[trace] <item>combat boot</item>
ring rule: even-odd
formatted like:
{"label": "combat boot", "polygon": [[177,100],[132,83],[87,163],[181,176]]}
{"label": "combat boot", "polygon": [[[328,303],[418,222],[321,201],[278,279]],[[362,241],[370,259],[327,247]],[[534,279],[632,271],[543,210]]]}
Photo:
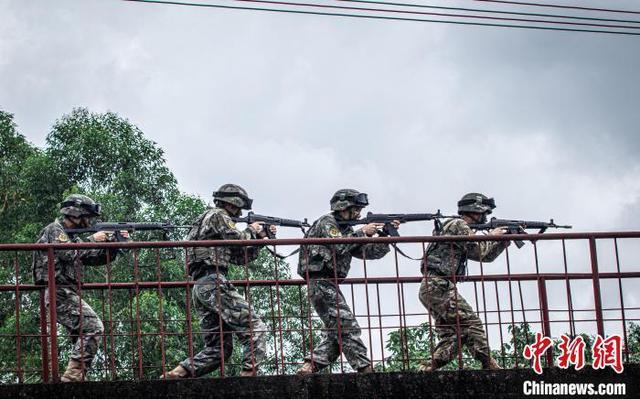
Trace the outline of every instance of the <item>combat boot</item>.
{"label": "combat boot", "polygon": [[160,376],[161,379],[176,379],[187,378],[189,375],[189,371],[182,366],[183,365],[179,365],[172,370],[168,372],[167,372],[165,376]]}
{"label": "combat boot", "polygon": [[498,364],[494,358],[490,358],[488,361],[483,364],[483,369],[490,370],[498,370],[502,369]]}
{"label": "combat boot", "polygon": [[446,364],[441,362],[434,359],[430,360],[432,361],[425,362],[421,362],[418,367],[418,372],[423,372],[427,373],[432,372],[438,369]]}
{"label": "combat boot", "polygon": [[78,382],[83,380],[84,375],[82,365],[82,363],[73,359],[70,359],[67,367],[63,375],[60,380],[62,382]]}
{"label": "combat boot", "polygon": [[312,374],[317,371],[312,362],[308,361],[305,361],[303,365],[297,370],[297,375],[303,376]]}
{"label": "combat boot", "polygon": [[247,370],[243,369],[240,373],[239,376],[242,377],[253,377],[257,376],[257,372],[255,369],[251,369]]}
{"label": "combat boot", "polygon": [[360,373],[366,374],[369,373],[373,373],[374,371],[373,367],[370,365],[363,367],[358,369],[357,372]]}

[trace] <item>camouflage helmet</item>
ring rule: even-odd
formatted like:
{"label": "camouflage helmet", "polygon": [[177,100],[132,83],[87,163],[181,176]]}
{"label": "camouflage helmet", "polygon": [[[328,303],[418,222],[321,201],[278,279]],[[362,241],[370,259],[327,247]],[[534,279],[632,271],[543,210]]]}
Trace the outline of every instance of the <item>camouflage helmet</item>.
{"label": "camouflage helmet", "polygon": [[330,201],[331,209],[333,211],[341,211],[353,206],[360,207],[362,208],[368,205],[368,198],[366,193],[362,193],[354,189],[340,189],[333,195]]}
{"label": "camouflage helmet", "polygon": [[218,190],[213,192],[213,196],[215,201],[219,201],[228,203],[238,207],[242,209],[250,210],[252,205],[253,200],[249,198],[247,192],[241,187],[237,185],[233,184],[223,184]]}
{"label": "camouflage helmet", "polygon": [[482,213],[491,214],[493,209],[496,208],[495,202],[493,198],[490,198],[480,193],[468,193],[463,196],[457,203],[458,207],[458,214],[468,213]]}
{"label": "camouflage helmet", "polygon": [[60,211],[63,215],[77,217],[86,216],[95,217],[101,215],[101,205],[95,202],[94,200],[87,196],[79,194],[71,194],[65,198],[65,199],[60,205],[61,207]]}

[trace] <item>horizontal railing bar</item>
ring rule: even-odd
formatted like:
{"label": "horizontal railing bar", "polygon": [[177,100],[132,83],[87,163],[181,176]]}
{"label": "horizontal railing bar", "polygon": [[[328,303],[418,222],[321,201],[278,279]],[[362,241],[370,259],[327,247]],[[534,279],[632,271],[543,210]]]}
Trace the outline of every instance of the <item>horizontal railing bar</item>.
{"label": "horizontal railing bar", "polygon": [[228,240],[178,241],[170,241],[110,242],[106,243],[86,242],[79,243],[7,244],[0,244],[0,251],[13,251],[36,250],[45,251],[51,247],[55,250],[89,248],[178,248],[201,247],[230,246],[278,246],[312,244],[376,243],[413,243],[481,241],[513,241],[518,240],[527,241],[550,240],[601,239],[628,238],[640,238],[640,231],[621,231],[619,232],[593,232],[569,233],[519,234],[496,236],[483,235],[465,236],[417,236],[395,237],[354,237],[332,238],[304,238],[280,239]]}
{"label": "horizontal railing bar", "polygon": [[[511,274],[479,275],[467,276],[464,281],[469,282],[494,281],[502,282],[515,281],[533,281],[543,278],[547,280],[577,280],[592,279],[592,273],[543,273],[539,274],[531,273],[529,274]],[[81,289],[109,289],[156,288],[182,288],[196,285],[195,281],[144,281],[139,282],[85,283],[81,285]],[[352,285],[375,284],[420,283],[424,277],[417,276],[413,277],[379,277],[357,278],[347,278],[340,280],[340,284]],[[255,286],[272,286],[276,285],[285,286],[306,286],[306,280],[300,279],[290,279],[288,280],[228,280],[233,284],[240,287]],[[597,275],[602,279],[640,278],[640,272],[602,272]],[[20,291],[31,291],[43,289],[46,287],[30,284],[19,285]],[[0,292],[15,291],[16,285],[0,285]],[[72,288],[78,288],[75,284]],[[64,287],[62,284],[57,287]]]}

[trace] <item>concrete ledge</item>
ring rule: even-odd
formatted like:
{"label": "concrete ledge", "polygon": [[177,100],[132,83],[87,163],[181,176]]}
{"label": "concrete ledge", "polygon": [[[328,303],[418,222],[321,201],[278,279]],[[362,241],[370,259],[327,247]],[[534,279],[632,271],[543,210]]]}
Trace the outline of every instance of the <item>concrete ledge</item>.
{"label": "concrete ledge", "polygon": [[546,369],[541,377],[529,370],[473,371],[451,371],[428,374],[406,373],[378,373],[365,375],[349,374],[315,375],[306,377],[288,376],[271,376],[251,378],[232,377],[221,379],[206,378],[172,381],[151,380],[135,382],[131,381],[9,385],[0,385],[0,398],[51,398],[80,399],[127,398],[144,399],[167,398],[261,398],[273,399],[286,398],[317,399],[354,398],[397,398],[506,397],[523,397],[523,385],[526,380],[549,383],[626,383],[626,397],[640,397],[640,365],[626,365],[623,373],[619,375],[610,369],[602,370],[585,369],[578,372],[570,370]]}

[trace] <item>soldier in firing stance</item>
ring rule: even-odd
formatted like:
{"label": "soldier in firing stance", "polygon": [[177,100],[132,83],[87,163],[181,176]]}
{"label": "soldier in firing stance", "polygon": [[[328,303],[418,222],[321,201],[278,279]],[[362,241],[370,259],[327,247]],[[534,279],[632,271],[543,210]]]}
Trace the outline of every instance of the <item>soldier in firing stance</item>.
{"label": "soldier in firing stance", "polygon": [[[61,378],[61,382],[75,382],[83,380],[95,357],[99,346],[99,340],[104,331],[103,323],[91,306],[80,297],[80,289],[82,266],[102,265],[114,260],[120,251],[116,249],[92,249],[78,250],[55,250],[53,260],[55,271],[57,323],[61,324],[69,333],[73,346],[67,367]],[[95,218],[101,216],[101,205],[85,195],[71,194],[61,204],[61,217],[43,229],[37,243],[72,243],[84,242],[77,236],[69,236],[64,229],[80,229],[89,227]],[[33,253],[33,276],[35,285],[48,285],[48,256],[46,250]],[[116,238],[107,232],[99,231],[88,237],[88,242],[105,242]],[[50,305],[48,287],[45,293],[45,302],[48,309]],[[128,238],[130,234],[126,231],[120,231],[121,237]]]}
{"label": "soldier in firing stance", "polygon": [[[491,356],[482,322],[467,302],[457,291],[456,282],[463,280],[466,275],[467,261],[469,259],[480,262],[491,262],[497,258],[511,242],[507,241],[485,241],[481,242],[459,241],[457,242],[434,242],[429,244],[421,264],[421,269],[424,276],[419,293],[420,300],[429,311],[436,324],[436,329],[439,339],[431,361],[420,364],[418,370],[422,372],[430,372],[442,367],[454,359],[458,352],[458,337],[457,326],[460,326],[460,341],[482,365],[483,369],[501,369]],[[467,193],[458,202],[458,214],[462,217],[447,220],[439,231],[433,235],[468,236],[476,234],[467,224],[485,223],[487,216],[496,207],[494,199],[479,193]],[[505,228],[497,228],[490,231],[489,235],[499,236],[507,233]]]}
{"label": "soldier in firing stance", "polygon": [[[199,377],[220,368],[223,357],[225,361],[231,356],[233,349],[232,332],[239,339],[243,347],[243,358],[240,376],[255,376],[259,365],[265,356],[267,327],[253,311],[246,300],[226,278],[229,266],[245,264],[245,250],[247,261],[251,262],[258,257],[260,247],[218,246],[189,248],[187,252],[189,263],[189,273],[195,284],[193,290],[193,304],[199,316],[201,331],[204,335],[205,348],[192,359],[188,358],[166,374],[166,378],[176,378]],[[251,210],[252,200],[243,188],[234,184],[225,184],[213,193],[215,208],[210,208],[198,217],[187,236],[187,240],[237,240],[260,239],[268,236],[261,222],[250,223],[245,230],[238,230],[232,217],[240,217],[242,209]],[[271,233],[276,234],[276,226],[270,226]],[[221,329],[224,333],[224,339],[221,335]]]}
{"label": "soldier in firing stance", "polygon": [[[298,274],[308,281],[310,301],[325,327],[322,336],[322,341],[315,347],[312,355],[306,358],[303,365],[298,371],[298,375],[308,375],[326,367],[340,356],[340,348],[353,369],[361,373],[372,372],[373,368],[367,353],[367,349],[360,337],[361,329],[344,296],[339,287],[339,282],[346,277],[351,266],[352,257],[369,260],[380,259],[390,251],[388,244],[342,244],[338,242],[331,245],[303,245],[300,250]],[[319,218],[308,231],[306,237],[312,238],[372,237],[385,225],[381,223],[369,223],[355,231],[351,226],[339,222],[359,219],[361,210],[368,205],[367,194],[351,189],[341,189],[336,192],[330,200],[331,212]],[[399,222],[394,220],[393,225],[398,228]]]}

